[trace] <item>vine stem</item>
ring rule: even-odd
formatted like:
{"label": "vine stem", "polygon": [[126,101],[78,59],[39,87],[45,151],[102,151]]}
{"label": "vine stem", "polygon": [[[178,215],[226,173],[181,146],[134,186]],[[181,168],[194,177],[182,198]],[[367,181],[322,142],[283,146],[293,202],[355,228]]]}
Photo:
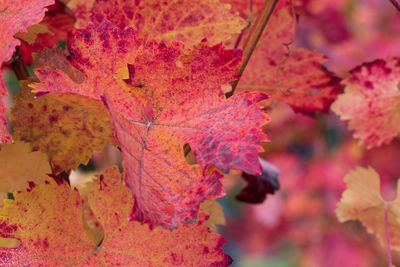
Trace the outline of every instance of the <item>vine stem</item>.
{"label": "vine stem", "polygon": [[389,230],[388,213],[388,206],[389,205],[385,204],[385,224],[386,238],[387,244],[388,262],[388,266],[391,267],[393,266],[392,263],[391,251],[390,246],[390,239]]}
{"label": "vine stem", "polygon": [[390,1],[397,10],[398,11],[400,12],[400,4],[395,0],[390,0]]}
{"label": "vine stem", "polygon": [[278,1],[279,0],[265,0],[262,8],[260,13],[257,17],[254,23],[250,27],[250,32],[244,44],[243,49],[243,60],[238,72],[238,79],[232,82],[232,91],[227,93],[226,94],[227,99],[233,95],[242,75],[259,40],[261,36],[263,31],[269,20]]}
{"label": "vine stem", "polygon": [[9,62],[6,62],[10,65],[14,72],[18,80],[25,80],[29,78],[30,76],[26,66],[23,60],[22,56],[18,47],[16,47],[16,50],[13,55]]}

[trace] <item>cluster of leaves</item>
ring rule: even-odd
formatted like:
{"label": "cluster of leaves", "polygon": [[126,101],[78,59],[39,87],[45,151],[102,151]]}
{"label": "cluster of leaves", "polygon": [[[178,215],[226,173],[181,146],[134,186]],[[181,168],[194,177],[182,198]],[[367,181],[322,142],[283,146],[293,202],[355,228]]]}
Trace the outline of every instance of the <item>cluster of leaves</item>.
{"label": "cluster of leaves", "polygon": [[[324,67],[326,56],[295,44],[295,33],[298,15],[308,10],[307,1],[257,1],[203,0],[198,3],[192,1],[70,0],[62,1],[42,0],[2,0],[0,4],[1,40],[0,60],[3,67],[12,67],[18,77],[21,91],[16,97],[9,116],[12,132],[2,116],[0,123],[0,161],[3,167],[0,175],[2,198],[8,197],[0,208],[0,262],[2,266],[58,266],[62,265],[93,266],[227,266],[232,260],[221,248],[225,241],[223,237],[211,230],[214,225],[224,223],[222,210],[215,200],[225,194],[220,178],[231,170],[240,170],[249,184],[236,198],[255,203],[262,203],[267,193],[273,193],[279,186],[276,167],[258,158],[269,140],[263,128],[270,118],[264,111],[270,111],[273,119],[278,106],[284,103],[298,113],[314,116],[331,110],[348,123],[361,145],[371,149],[391,142],[399,133],[398,86],[400,73],[398,57],[376,60],[353,69],[343,80]],[[380,199],[378,175],[371,170],[360,168],[346,176],[347,188],[336,212],[340,221],[360,219],[370,232],[375,232],[382,243],[386,240],[392,249],[399,249],[397,229],[400,223],[398,201],[387,202]],[[71,170],[87,164],[94,154],[106,148],[108,144],[117,146],[122,154],[122,175],[116,166],[106,166],[76,191],[72,189]],[[268,24],[253,50],[249,48],[264,18]],[[298,159],[280,151],[285,161],[298,165]],[[328,187],[318,182],[307,185],[317,191]],[[1,80],[0,96],[7,95],[7,89]],[[23,67],[32,63],[34,78]],[[317,176],[318,170],[301,170],[308,175]],[[343,174],[337,171],[332,179],[338,181]],[[0,101],[0,114],[6,113],[5,105]],[[332,158],[317,161],[321,167]],[[56,46],[66,40],[66,50]],[[316,211],[303,201],[308,212]],[[287,125],[277,130],[291,132]],[[295,188],[294,179],[286,187]],[[295,217],[300,215],[288,204]],[[335,192],[345,189],[339,185]]]}

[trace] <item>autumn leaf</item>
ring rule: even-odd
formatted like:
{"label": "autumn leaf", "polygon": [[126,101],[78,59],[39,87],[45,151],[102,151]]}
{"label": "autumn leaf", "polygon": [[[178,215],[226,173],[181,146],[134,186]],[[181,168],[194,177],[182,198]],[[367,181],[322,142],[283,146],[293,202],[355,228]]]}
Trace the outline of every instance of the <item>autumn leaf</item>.
{"label": "autumn leaf", "polygon": [[216,199],[209,199],[211,200],[207,200],[200,205],[200,209],[209,215],[209,217],[205,223],[204,224],[215,229],[216,225],[226,225],[226,222],[222,206],[218,203]]}
{"label": "autumn leaf", "polygon": [[[33,24],[38,23],[43,17],[45,11],[45,7],[55,2],[52,0],[23,0],[15,2],[14,0],[0,0],[0,43],[2,44],[0,47],[0,66],[5,62],[10,59],[16,46],[21,42],[14,38],[14,35],[19,32],[26,32],[28,27]],[[0,145],[13,141],[6,128],[6,121],[2,114],[5,114],[6,109],[0,98]],[[7,95],[7,91],[2,78],[2,72],[0,72],[0,97]]]}
{"label": "autumn leaf", "polygon": [[[10,118],[14,128],[13,138],[16,140],[22,140],[31,143],[33,147],[47,154],[52,164],[54,173],[75,169],[81,164],[87,164],[94,151],[102,151],[105,146],[109,143],[115,143],[111,121],[107,111],[102,104],[97,101],[92,99],[88,99],[75,95],[47,95],[36,99],[26,84],[33,81],[19,81],[23,91],[15,97],[15,104],[12,108]],[[37,55],[40,58],[44,55]]]}
{"label": "autumn leaf", "polygon": [[129,25],[134,29],[138,36],[147,40],[152,39],[169,43],[178,41],[182,42],[188,47],[194,46],[206,37],[210,44],[215,44],[229,39],[233,34],[238,33],[248,24],[236,14],[231,11],[229,5],[219,3],[218,0],[209,0],[194,2],[190,0],[172,1],[167,1],[161,2],[157,0],[135,1],[113,0],[96,0],[92,1],[80,0],[72,0],[67,5],[75,12],[77,19],[76,26],[79,28],[86,27],[89,22],[100,24],[103,20],[107,20],[118,26],[122,29]]}
{"label": "autumn leaf", "polygon": [[45,25],[41,24],[35,24],[27,28],[27,32],[25,33],[18,33],[14,36],[17,38],[28,43],[29,44],[33,44],[36,40],[38,36],[38,34],[52,33]]}
{"label": "autumn leaf", "polygon": [[359,139],[361,144],[369,148],[376,147],[389,142],[400,133],[400,123],[399,90],[398,86],[400,79],[399,59],[394,57],[390,57],[386,60],[376,60],[357,67],[350,72],[350,77],[344,80],[345,90],[332,105],[332,110],[343,120],[349,120],[349,129],[354,130],[353,136]]}
{"label": "autumn leaf", "polygon": [[0,248],[0,265],[5,266],[10,263],[14,265],[53,266],[67,265],[72,266],[223,266],[228,265],[232,260],[220,249],[224,242],[222,237],[209,231],[209,227],[202,225],[207,218],[204,214],[200,214],[196,223],[189,225],[180,225],[178,229],[172,231],[158,227],[150,230],[148,226],[136,221],[130,222],[128,218],[133,201],[130,195],[129,189],[123,186],[118,168],[114,166],[106,171],[102,177],[100,183],[89,196],[89,202],[94,212],[104,228],[105,236],[101,244],[97,246],[88,239],[83,231],[81,202],[77,191],[73,191],[64,183],[58,185],[55,181],[51,180],[32,188],[30,192],[23,192],[15,193],[15,200],[6,200],[4,207],[0,209],[0,235],[7,238],[12,237],[18,239],[21,243],[18,248],[10,249]]}
{"label": "autumn leaf", "polygon": [[22,142],[16,142],[13,144],[2,144],[0,152],[0,175],[0,202],[7,197],[7,193],[11,193],[17,190],[24,190],[28,188],[30,183],[33,182],[39,183],[44,181],[43,177],[52,172],[46,155],[38,151],[33,152],[29,144]]}
{"label": "autumn leaf", "polygon": [[0,29],[1,43],[3,44],[0,49],[0,62],[2,63],[10,59],[16,46],[20,44],[18,40],[14,38],[14,34],[21,32],[27,32],[27,28],[32,25],[41,21],[46,10],[46,6],[53,4],[55,0],[22,0],[18,1],[10,0],[1,0],[0,4],[1,8],[0,13],[0,25],[2,25]]}
{"label": "autumn leaf", "polygon": [[[12,139],[6,127],[7,122],[5,118],[4,117],[0,117],[0,144],[3,144],[8,143],[12,141]],[[5,108],[3,103],[1,101],[0,104],[0,112],[2,115],[5,111]],[[0,78],[1,80],[1,76]]]}
{"label": "autumn leaf", "polygon": [[[19,48],[25,64],[29,64],[33,62],[32,53],[40,51],[46,48],[51,48],[59,46],[59,41],[65,41],[67,38],[67,33],[74,28],[75,19],[71,13],[67,8],[66,5],[56,0],[55,4],[48,7],[48,11],[46,12],[44,17],[42,21],[38,24],[33,25],[32,27],[38,27],[42,29],[47,29],[47,31],[43,30],[39,32],[34,31],[32,35],[34,39],[27,40],[25,40],[25,34],[19,34],[15,36],[22,40],[21,45]],[[30,32],[28,28],[28,35]]]}
{"label": "autumn leaf", "polygon": [[[102,100],[111,114],[116,136],[123,154],[126,183],[131,190],[136,201],[132,214],[132,218],[155,225],[160,224],[172,228],[195,217],[200,203],[207,199],[221,196],[223,192],[218,173],[206,171],[210,164],[224,170],[233,168],[256,174],[262,171],[256,154],[261,150],[260,142],[268,140],[260,127],[268,121],[265,114],[254,104],[266,98],[264,94],[244,92],[226,100],[220,88],[234,79],[242,55],[236,50],[225,50],[219,45],[209,47],[204,41],[190,50],[185,50],[181,44],[176,43],[171,46],[151,42],[144,44],[137,40],[131,28],[120,29],[106,23],[97,26],[93,25],[84,30],[78,30],[74,32],[68,42],[70,62],[84,74],[85,80],[79,83],[74,82],[68,75],[73,67],[64,65],[51,69],[44,67],[35,69],[36,74],[41,82],[31,85],[36,92],[72,93]],[[183,147],[186,143],[190,145],[200,166],[187,164],[184,157]],[[64,68],[68,73],[60,71]]]}
{"label": "autumn leaf", "polygon": [[331,103],[336,99],[337,95],[342,89],[338,79],[322,65],[326,60],[325,56],[315,51],[309,50],[305,48],[297,48],[294,43],[295,23],[290,6],[290,1],[283,1],[275,10],[264,31],[240,80],[238,87],[239,90],[254,90],[264,92],[271,96],[270,100],[264,104],[270,106],[270,102],[277,100],[282,101],[291,106],[294,110],[308,114],[312,114],[316,112],[327,112]]}
{"label": "autumn leaf", "polygon": [[[1,36],[0,43],[4,44],[0,47],[0,65],[10,59],[16,46],[20,44],[18,40],[14,38],[15,33],[26,32],[28,27],[33,24],[38,23],[43,17],[45,11],[45,7],[55,2],[52,0],[24,0],[16,2],[12,0],[1,0],[0,5],[1,8],[0,13],[0,36]],[[6,122],[4,118],[0,116],[0,144],[9,142],[12,140],[5,127]],[[6,95],[7,91],[3,82],[1,72],[0,74],[0,97]],[[4,114],[5,110],[4,104],[0,101],[0,114]]]}
{"label": "autumn leaf", "polygon": [[359,220],[367,229],[368,233],[375,233],[382,246],[386,246],[385,209],[387,209],[388,222],[390,241],[390,248],[400,250],[400,183],[398,183],[397,198],[392,201],[386,201],[381,197],[380,190],[380,181],[378,173],[371,167],[367,168],[356,167],[356,170],[349,172],[344,179],[347,184],[347,189],[343,192],[342,197],[335,212],[340,222],[344,222],[350,220]]}

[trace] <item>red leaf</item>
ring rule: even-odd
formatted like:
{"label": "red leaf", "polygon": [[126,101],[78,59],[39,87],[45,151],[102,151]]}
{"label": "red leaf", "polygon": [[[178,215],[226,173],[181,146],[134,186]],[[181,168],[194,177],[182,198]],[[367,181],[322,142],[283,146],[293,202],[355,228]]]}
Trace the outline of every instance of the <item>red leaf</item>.
{"label": "red leaf", "polygon": [[[224,192],[219,182],[220,174],[206,170],[212,165],[224,170],[235,168],[257,175],[262,171],[256,154],[262,150],[259,142],[268,140],[260,127],[268,121],[263,112],[254,104],[267,98],[264,94],[243,92],[225,100],[221,87],[234,79],[241,57],[240,50],[225,50],[219,45],[210,47],[204,42],[190,50],[185,50],[179,42],[167,47],[164,43],[149,42],[145,44],[136,39],[131,28],[121,29],[105,23],[72,33],[68,43],[70,62],[84,73],[86,80],[80,83],[75,82],[60,69],[71,70],[65,66],[55,67],[60,70],[40,68],[34,70],[42,83],[32,85],[36,91],[58,93],[73,93],[101,100],[105,103],[112,117],[116,135],[123,154],[126,183],[130,188],[136,201],[131,217],[155,225],[159,224],[172,228],[183,222],[192,220],[196,216],[200,203],[207,199],[221,196]],[[183,147],[186,142],[190,145],[200,165],[187,165],[184,156]]]}
{"label": "red leaf", "polygon": [[82,28],[87,26],[89,22],[99,24],[106,20],[111,22],[122,29],[128,26],[132,27],[139,36],[147,40],[152,39],[158,41],[164,41],[168,43],[179,41],[184,43],[186,47],[191,47],[205,38],[212,44],[215,44],[230,39],[233,34],[238,33],[246,26],[245,20],[230,10],[230,7],[214,0],[205,0],[195,2],[191,0],[171,1],[148,0],[144,1],[106,0],[72,0],[67,5],[75,12],[77,19],[77,27]]}
{"label": "red leaf", "polygon": [[360,143],[368,148],[376,147],[389,142],[400,133],[400,125],[399,92],[400,73],[399,64],[399,58],[392,57],[385,60],[376,60],[357,67],[351,71],[351,76],[342,82],[346,85],[345,90],[332,106],[332,110],[341,117],[342,120],[349,120],[349,128],[354,130],[353,136],[360,139]]}
{"label": "red leaf", "polygon": [[[0,13],[0,44],[0,67],[6,61],[10,59],[16,46],[20,44],[19,40],[15,39],[14,35],[19,32],[26,32],[28,27],[33,24],[38,23],[43,17],[45,11],[46,11],[45,7],[54,3],[54,0],[21,0],[17,1],[11,0],[5,0],[1,2]],[[6,143],[12,140],[5,126],[6,122],[4,118],[0,116],[0,144]],[[0,97],[7,95],[7,91],[2,80],[2,75],[0,71]],[[0,115],[2,115],[5,111],[5,107],[0,98]]]}

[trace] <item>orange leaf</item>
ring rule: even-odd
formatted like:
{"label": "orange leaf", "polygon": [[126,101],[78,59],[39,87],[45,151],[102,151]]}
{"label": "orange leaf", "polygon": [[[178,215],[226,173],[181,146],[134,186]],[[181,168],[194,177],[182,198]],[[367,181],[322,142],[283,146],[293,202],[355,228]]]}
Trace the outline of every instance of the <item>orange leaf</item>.
{"label": "orange leaf", "polygon": [[0,248],[0,265],[5,266],[9,265],[20,266],[24,265],[41,266],[45,265],[54,266],[199,266],[208,266],[212,265],[225,266],[231,262],[230,258],[220,249],[225,240],[220,236],[211,232],[208,227],[203,225],[207,217],[201,213],[197,222],[191,225],[182,225],[172,231],[157,227],[151,231],[147,225],[143,225],[139,222],[129,222],[128,218],[132,201],[129,190],[122,185],[118,168],[114,166],[106,171],[102,177],[100,183],[89,196],[89,202],[94,212],[104,228],[105,236],[100,246],[94,245],[86,236],[83,230],[81,203],[78,193],[72,190],[64,183],[58,185],[53,181],[36,186],[29,192],[15,193],[15,200],[6,200],[4,207],[0,209],[0,232],[2,237],[15,238],[19,239],[21,244],[18,248],[10,249]]}
{"label": "orange leaf", "polygon": [[29,186],[29,182],[43,182],[46,175],[52,172],[46,155],[38,151],[33,152],[29,144],[22,142],[16,142],[13,144],[5,144],[1,146],[0,155],[0,167],[1,165],[0,174],[0,202],[6,198],[7,194],[17,190],[26,190]]}
{"label": "orange leaf", "polygon": [[53,170],[57,173],[77,168],[81,163],[86,165],[94,151],[101,151],[109,143],[115,143],[111,121],[107,111],[101,103],[95,100],[85,98],[75,95],[48,95],[35,99],[34,96],[26,85],[27,81],[21,81],[22,92],[14,98],[16,102],[12,109],[10,118],[14,127],[13,137],[17,140],[23,140],[31,143],[36,148],[48,155],[53,166]]}
{"label": "orange leaf", "polygon": [[38,38],[38,34],[50,34],[52,33],[45,25],[41,24],[35,24],[27,28],[27,33],[17,33],[15,36],[15,37],[28,43],[29,44],[33,44],[36,40]]}
{"label": "orange leaf", "polygon": [[383,200],[380,193],[380,183],[379,176],[373,168],[369,167],[368,169],[357,167],[356,170],[349,172],[344,179],[347,184],[347,189],[343,192],[342,197],[335,212],[340,222],[344,222],[350,220],[359,220],[367,229],[368,233],[375,233],[382,245],[386,247],[385,218],[385,206],[388,211],[388,224],[390,236],[390,245],[392,249],[400,250],[400,183],[398,183],[397,198],[391,202]]}
{"label": "orange leaf", "polygon": [[191,0],[171,1],[148,0],[136,1],[114,0],[99,0],[95,1],[79,0],[71,0],[68,5],[77,14],[77,27],[81,28],[86,26],[90,21],[99,24],[105,19],[120,27],[122,29],[127,26],[133,27],[138,36],[147,40],[150,38],[159,41],[174,42],[179,41],[184,43],[186,47],[191,47],[205,38],[212,44],[215,44],[230,39],[233,34],[239,33],[248,24],[236,14],[231,11],[229,5],[219,3],[215,0],[205,0],[195,2]]}
{"label": "orange leaf", "polygon": [[[223,192],[219,179],[220,175],[215,172],[206,172],[208,166],[213,165],[223,170],[240,169],[250,173],[258,174],[261,170],[257,155],[261,149],[260,142],[268,140],[260,127],[268,121],[263,113],[255,104],[267,97],[259,93],[240,93],[229,99],[225,99],[220,87],[234,79],[242,55],[236,50],[225,50],[219,45],[210,47],[204,42],[187,51],[178,43],[168,46],[162,43],[149,42],[145,44],[136,39],[131,28],[121,30],[107,23],[96,26],[92,25],[86,29],[77,31],[72,34],[68,44],[71,63],[82,71],[86,79],[78,84],[70,78],[72,69],[63,65],[55,69],[39,68],[34,70],[41,82],[32,85],[37,92],[72,93],[103,100],[111,114],[116,136],[123,154],[126,181],[136,200],[131,217],[155,225],[159,224],[172,228],[183,222],[192,220],[196,215],[200,203],[207,199],[221,196]],[[184,157],[183,147],[187,142],[190,146],[200,166],[187,164]],[[66,69],[67,73],[59,70]]]}
{"label": "orange leaf", "polygon": [[[0,0],[0,43],[2,44],[0,47],[0,66],[6,61],[10,59],[16,46],[20,44],[20,41],[14,38],[15,33],[26,32],[29,26],[39,22],[43,17],[46,10],[45,7],[54,3],[54,0],[21,0],[17,1],[11,0]],[[0,99],[0,144],[7,143],[12,140],[5,126],[7,121],[2,116],[6,110],[4,105]],[[0,71],[0,97],[7,95],[7,91],[2,80],[2,74]]]}
{"label": "orange leaf", "polygon": [[67,265],[72,264],[81,258],[91,254],[95,248],[87,237],[82,226],[82,217],[81,202],[78,193],[73,191],[64,183],[58,185],[54,180],[49,180],[44,184],[36,185],[31,188],[30,192],[14,192],[14,196],[15,200],[4,200],[4,205],[0,210],[0,237],[15,238],[20,241],[20,247],[9,249],[0,248],[0,265],[5,266],[22,266],[26,265],[37,266],[44,266],[42,264],[53,266]]}
{"label": "orange leaf", "polygon": [[376,60],[372,62],[361,65],[352,70],[350,77],[344,80],[345,90],[332,105],[332,110],[341,117],[342,120],[348,120],[350,129],[354,130],[353,137],[360,139],[360,143],[368,148],[376,147],[389,142],[400,133],[400,104],[399,85],[400,79],[399,58],[391,57],[386,60]]}

